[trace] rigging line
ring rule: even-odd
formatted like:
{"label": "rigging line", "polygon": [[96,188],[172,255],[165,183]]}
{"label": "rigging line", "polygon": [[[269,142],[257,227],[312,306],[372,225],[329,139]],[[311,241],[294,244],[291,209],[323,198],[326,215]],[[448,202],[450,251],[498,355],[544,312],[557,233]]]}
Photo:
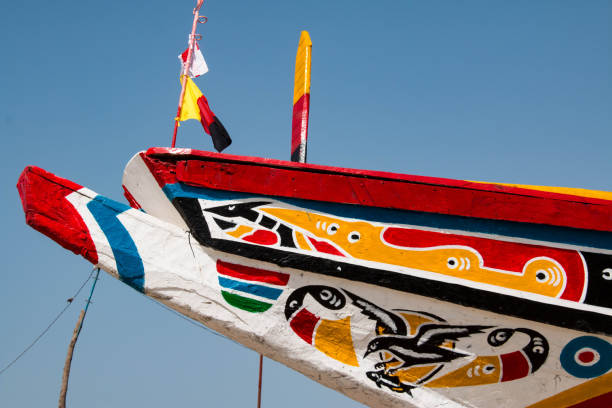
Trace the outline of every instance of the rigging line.
{"label": "rigging line", "polygon": [[77,337],[80,332],[82,328],[85,317],[87,313],[88,308],[91,303],[91,299],[93,295],[96,284],[99,279],[100,267],[96,268],[96,276],[94,277],[94,281],[92,285],[88,299],[87,298],[85,309],[84,307],[83,319],[82,319],[77,332]]}
{"label": "rigging line", "polygon": [[186,321],[192,325],[223,339],[228,340],[245,349],[249,349],[247,347],[236,341],[232,339],[222,335],[207,327],[193,319],[190,318],[180,313],[160,302],[150,297],[143,294],[144,298],[161,307],[167,311]]}
{"label": "rigging line", "polygon": [[[193,319],[190,318],[182,314],[160,302],[155,299],[150,297],[143,294],[144,298],[153,303],[161,307],[167,311],[186,321],[194,326],[212,334],[223,339],[228,340],[241,347],[245,349],[250,350],[250,349],[238,342],[228,337],[222,335],[207,327]],[[258,388],[257,407],[261,408],[262,384],[262,379],[263,355],[259,353],[259,367]]]}
{"label": "rigging line", "polygon": [[[147,296],[143,294],[146,299],[174,314],[180,318],[197,327],[212,334],[221,338],[229,340],[243,348],[248,349],[248,348],[236,341],[232,339],[222,335],[207,327],[199,322],[184,315],[171,308],[151,297]],[[188,239],[188,243],[195,261],[197,262],[196,256],[191,241],[192,232],[189,230],[185,232],[187,232]]]}
{"label": "rigging line", "polygon": [[[14,359],[1,370],[0,371],[0,376],[7,370],[32,348],[51,328],[59,319],[64,313],[72,304],[74,300],[70,300],[69,302],[59,313],[43,331],[34,339],[32,343],[28,346]],[[87,283],[91,278],[94,272],[95,268],[91,272],[87,278],[76,292],[70,299],[75,299],[80,293]]]}

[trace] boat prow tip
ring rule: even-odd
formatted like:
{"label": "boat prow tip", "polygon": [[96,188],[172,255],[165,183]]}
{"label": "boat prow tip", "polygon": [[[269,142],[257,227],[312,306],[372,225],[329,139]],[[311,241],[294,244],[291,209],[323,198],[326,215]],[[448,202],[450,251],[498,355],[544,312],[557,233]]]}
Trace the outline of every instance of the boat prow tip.
{"label": "boat prow tip", "polygon": [[26,221],[28,225],[52,239],[65,248],[82,256],[94,264],[98,262],[97,253],[88,229],[82,218],[67,198],[71,194],[84,189],[82,186],[69,180],[57,176],[41,168],[34,166],[26,166],[18,179],[17,187],[21,199]]}

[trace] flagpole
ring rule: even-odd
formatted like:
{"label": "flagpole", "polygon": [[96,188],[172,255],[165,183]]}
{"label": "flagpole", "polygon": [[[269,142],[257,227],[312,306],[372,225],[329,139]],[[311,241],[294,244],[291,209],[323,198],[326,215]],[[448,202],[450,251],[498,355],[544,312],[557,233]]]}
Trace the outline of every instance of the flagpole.
{"label": "flagpole", "polygon": [[204,1],[205,0],[197,0],[197,4],[193,11],[194,16],[191,33],[189,37],[189,47],[186,60],[181,71],[181,91],[179,99],[172,140],[171,147],[175,148],[177,132],[179,125],[179,118],[181,113],[184,95],[185,93],[187,80],[186,76],[189,71],[192,61],[193,50],[196,39],[196,31],[200,16],[199,15],[199,11]]}

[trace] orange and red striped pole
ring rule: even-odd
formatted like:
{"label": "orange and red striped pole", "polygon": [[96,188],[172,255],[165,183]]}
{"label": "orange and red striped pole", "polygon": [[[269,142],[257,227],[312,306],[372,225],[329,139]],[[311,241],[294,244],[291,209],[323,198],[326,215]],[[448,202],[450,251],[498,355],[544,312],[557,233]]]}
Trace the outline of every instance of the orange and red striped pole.
{"label": "orange and red striped pole", "polygon": [[311,59],[312,44],[308,31],[302,31],[298,47],[296,58],[293,105],[292,133],[291,150],[291,161],[306,163],[308,129],[310,96]]}

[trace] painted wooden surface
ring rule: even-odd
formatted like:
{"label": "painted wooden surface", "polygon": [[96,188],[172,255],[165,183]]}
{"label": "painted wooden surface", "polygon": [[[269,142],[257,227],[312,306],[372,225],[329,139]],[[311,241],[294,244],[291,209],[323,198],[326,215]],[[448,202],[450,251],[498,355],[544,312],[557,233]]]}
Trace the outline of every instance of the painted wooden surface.
{"label": "painted wooden surface", "polygon": [[179,177],[182,182],[203,187],[260,194],[352,204],[508,221],[531,222],[539,224],[577,228],[589,228],[596,231],[612,231],[612,201],[602,198],[609,196],[602,193],[601,198],[573,195],[502,185],[362,170],[347,169],[266,159],[219,154],[187,149],[150,148],[145,156],[152,160],[157,159],[180,166],[183,171],[169,177]]}
{"label": "painted wooden surface", "polygon": [[[610,275],[612,259],[605,248],[612,235],[590,230],[565,229],[534,223],[476,219],[429,212],[401,211],[391,208],[330,202],[330,194],[317,193],[326,200],[311,200],[318,188],[311,188],[308,194],[299,194],[293,175],[288,181],[273,171],[283,163],[278,162],[273,169],[261,164],[259,172],[269,171],[265,176],[252,171],[247,179],[243,171],[235,171],[237,164],[224,156],[195,160],[193,151],[160,157],[159,153],[141,154],[127,166],[136,167],[155,179],[169,201],[173,202],[201,244],[252,258],[319,273],[370,283],[505,314],[591,332],[611,333],[612,281]],[[254,194],[232,190],[235,181],[265,191],[268,183],[285,184],[275,195]],[[298,173],[310,172],[310,186],[320,177],[319,190],[324,191],[326,181],[317,165],[291,170]],[[203,186],[214,184],[207,177],[207,167],[224,174],[229,183],[222,189]],[[353,181],[339,174],[341,169],[336,169],[334,182],[327,188],[336,192],[352,188]],[[533,195],[544,201],[550,199],[538,195],[548,193],[534,190]],[[166,211],[151,213],[163,218]],[[579,237],[587,241],[582,245],[576,242]],[[386,191],[388,201],[395,196]],[[342,170],[350,175],[356,171]]]}
{"label": "painted wooden surface", "polygon": [[[547,225],[532,223],[529,238],[500,234],[513,228],[476,233],[451,219],[455,228],[427,224],[455,214],[406,211],[399,207],[365,206],[306,197],[290,183],[274,194],[264,194],[269,184],[276,185],[286,174],[268,171],[269,180],[259,180],[253,172],[249,183],[261,185],[261,193],[233,189],[243,165],[319,174],[321,182],[339,177],[357,177],[371,191],[369,181],[380,181],[380,174],[260,160],[248,162],[232,156],[159,149],[136,155],[126,167],[123,184],[133,209],[37,168],[26,168],[18,184],[28,224],[145,294],[243,344],[361,402],[373,406],[464,407],[600,407],[612,398],[612,349],[610,333],[609,258],[604,223],[598,233],[586,228],[582,233],[601,238],[589,246],[568,242],[557,234],[543,236],[532,232]],[[570,203],[607,209],[606,200],[536,191],[520,194],[483,185],[473,188],[485,194],[555,201],[554,209]],[[384,176],[401,185],[424,185],[437,191],[438,184],[412,180],[409,176]],[[223,175],[187,171],[193,159],[201,169],[214,169]],[[211,188],[208,177],[229,182],[224,188]],[[447,182],[457,190],[464,182]],[[594,222],[585,215],[580,222]]]}

